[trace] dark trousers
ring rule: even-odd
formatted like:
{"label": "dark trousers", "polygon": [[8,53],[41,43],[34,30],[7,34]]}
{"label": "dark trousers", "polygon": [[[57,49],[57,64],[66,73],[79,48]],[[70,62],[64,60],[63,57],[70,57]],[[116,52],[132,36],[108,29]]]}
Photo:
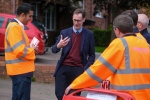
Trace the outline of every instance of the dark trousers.
{"label": "dark trousers", "polygon": [[18,76],[11,76],[12,82],[12,100],[30,100],[30,96],[31,86],[31,78],[30,77]]}
{"label": "dark trousers", "polygon": [[70,66],[62,65],[56,74],[55,81],[55,93],[58,100],[62,100],[65,90],[72,82],[73,80],[81,74],[83,73],[84,69],[83,67],[74,67]]}

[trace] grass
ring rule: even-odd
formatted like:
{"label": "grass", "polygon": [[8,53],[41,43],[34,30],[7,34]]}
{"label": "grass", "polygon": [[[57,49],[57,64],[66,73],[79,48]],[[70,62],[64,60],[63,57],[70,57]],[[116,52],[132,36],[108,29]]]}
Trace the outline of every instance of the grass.
{"label": "grass", "polygon": [[31,79],[31,82],[35,82],[35,78],[33,76]]}
{"label": "grass", "polygon": [[107,48],[105,47],[101,47],[95,46],[95,52],[103,53],[102,52]]}

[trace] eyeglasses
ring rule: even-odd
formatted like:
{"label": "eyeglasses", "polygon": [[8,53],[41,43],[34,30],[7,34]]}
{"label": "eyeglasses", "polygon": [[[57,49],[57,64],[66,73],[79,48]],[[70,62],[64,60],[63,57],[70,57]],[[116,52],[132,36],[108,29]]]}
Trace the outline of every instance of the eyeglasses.
{"label": "eyeglasses", "polygon": [[83,20],[79,20],[73,19],[73,22],[75,22],[79,23]]}

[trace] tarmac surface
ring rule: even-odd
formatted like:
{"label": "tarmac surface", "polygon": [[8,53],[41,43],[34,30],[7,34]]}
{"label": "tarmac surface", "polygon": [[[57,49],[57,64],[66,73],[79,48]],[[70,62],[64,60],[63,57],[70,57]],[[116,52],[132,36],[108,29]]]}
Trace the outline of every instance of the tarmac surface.
{"label": "tarmac surface", "polygon": [[[57,100],[55,96],[55,84],[49,84],[36,82],[32,82],[31,87],[31,100]],[[0,79],[0,100],[11,100],[12,94],[12,84],[10,79]]]}
{"label": "tarmac surface", "polygon": [[[46,83],[32,82],[31,87],[31,100],[57,100],[55,96],[55,83],[48,84]],[[50,49],[49,47],[48,53],[47,51],[44,55],[37,55],[37,59],[35,60],[35,64],[47,64],[56,65],[58,59],[59,59],[61,52],[57,53],[58,54],[53,54]],[[11,100],[12,94],[12,83],[11,79],[0,79],[0,100]],[[96,58],[98,58],[100,54],[98,53],[96,53]]]}

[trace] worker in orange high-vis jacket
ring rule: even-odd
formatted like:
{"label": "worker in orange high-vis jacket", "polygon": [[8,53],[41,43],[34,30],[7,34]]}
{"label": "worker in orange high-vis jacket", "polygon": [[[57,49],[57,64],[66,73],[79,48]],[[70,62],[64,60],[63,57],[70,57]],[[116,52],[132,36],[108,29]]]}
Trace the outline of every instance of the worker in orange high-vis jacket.
{"label": "worker in orange high-vis jacket", "polygon": [[[34,61],[35,59],[35,53],[39,52],[38,51],[38,48],[33,46],[32,44],[30,47],[29,43],[29,40],[24,30],[24,25],[28,25],[27,24],[32,18],[33,14],[33,10],[31,5],[26,3],[22,3],[17,9],[17,15],[9,24],[6,30],[5,37],[5,58],[7,73],[11,78],[12,80],[12,100],[30,100],[31,82],[31,78],[33,77],[33,73],[35,69]],[[38,52],[35,52],[36,51]]]}
{"label": "worker in orange high-vis jacket", "polygon": [[133,10],[127,10],[123,12],[122,11],[121,15],[127,15],[131,17],[133,21],[134,25],[134,27],[133,31],[136,35],[137,37],[144,40],[145,42],[146,40],[139,31],[137,27],[138,22],[139,24],[138,19],[138,14]]}
{"label": "worker in orange high-vis jacket", "polygon": [[114,39],[106,49],[101,55],[95,62],[94,64],[90,66],[87,70],[73,81],[67,88],[65,92],[67,94],[70,90],[71,89],[78,89],[95,86],[104,80],[111,76],[110,81],[111,82],[110,89],[114,90],[128,93],[132,95],[137,100],[150,100],[150,47],[148,43],[139,38],[137,38],[136,34],[132,33],[133,31],[133,23],[132,18],[126,15],[120,15],[115,18],[113,23],[113,27],[115,34],[118,38]]}

